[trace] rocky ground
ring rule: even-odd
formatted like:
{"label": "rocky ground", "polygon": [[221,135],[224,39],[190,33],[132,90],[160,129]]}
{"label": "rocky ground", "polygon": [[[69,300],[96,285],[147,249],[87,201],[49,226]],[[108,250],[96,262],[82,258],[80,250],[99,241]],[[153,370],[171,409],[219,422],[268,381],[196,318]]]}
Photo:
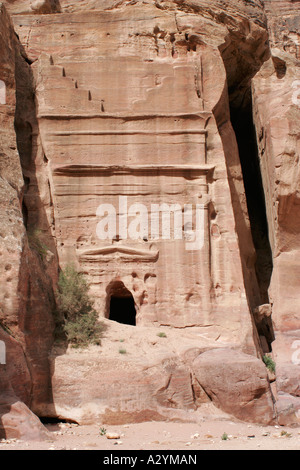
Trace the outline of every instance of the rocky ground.
{"label": "rocky ground", "polygon": [[64,423],[46,425],[49,432],[48,438],[44,441],[33,441],[27,442],[13,439],[0,441],[0,450],[95,450],[112,451],[114,455],[121,455],[123,450],[153,450],[157,451],[178,450],[185,451],[190,454],[194,451],[205,450],[300,450],[300,429],[277,426],[269,426],[265,427],[257,425],[231,421],[226,419],[216,420],[203,419],[200,423],[152,422],[119,426],[80,426],[76,424]]}

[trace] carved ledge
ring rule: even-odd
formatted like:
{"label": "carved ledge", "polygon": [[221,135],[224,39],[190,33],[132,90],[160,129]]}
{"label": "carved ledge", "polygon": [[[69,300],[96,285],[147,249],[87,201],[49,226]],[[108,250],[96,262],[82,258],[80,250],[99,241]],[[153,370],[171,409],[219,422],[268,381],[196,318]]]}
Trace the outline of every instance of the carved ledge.
{"label": "carved ledge", "polygon": [[147,262],[157,262],[159,255],[159,250],[140,250],[136,248],[119,245],[111,245],[100,248],[91,249],[85,250],[77,250],[77,254],[80,261],[85,262],[100,262],[120,259],[121,261],[134,262],[138,261]]}
{"label": "carved ledge", "polygon": [[70,165],[54,168],[53,173],[55,175],[68,175],[85,176],[107,174],[111,174],[124,173],[122,174],[141,173],[154,174],[158,173],[163,174],[174,173],[183,173],[190,172],[203,175],[213,172],[215,165],[202,164],[204,165]]}
{"label": "carved ledge", "polygon": [[142,114],[133,114],[129,116],[121,113],[117,113],[111,114],[107,113],[89,112],[85,113],[81,112],[77,113],[63,112],[63,111],[59,113],[51,112],[51,108],[50,110],[44,109],[37,115],[38,119],[53,119],[57,120],[68,119],[88,119],[95,118],[103,120],[112,119],[121,120],[125,122],[136,121],[162,119],[168,118],[172,119],[176,118],[194,120],[198,120],[200,119],[204,121],[204,128],[209,118],[212,116],[212,113],[208,111],[202,111],[195,113],[174,113],[166,114],[168,113]]}

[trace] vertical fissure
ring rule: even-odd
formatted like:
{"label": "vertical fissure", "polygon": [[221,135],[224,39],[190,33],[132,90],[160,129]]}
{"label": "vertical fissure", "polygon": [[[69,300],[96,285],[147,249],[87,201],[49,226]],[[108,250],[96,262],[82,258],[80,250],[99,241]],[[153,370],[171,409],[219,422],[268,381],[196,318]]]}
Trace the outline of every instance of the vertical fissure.
{"label": "vertical fissure", "polygon": [[259,159],[258,149],[256,139],[255,127],[253,122],[252,105],[251,100],[246,105],[238,109],[231,107],[231,121],[236,137],[238,145],[241,166],[242,170],[248,211],[253,242],[256,252],[256,274],[260,290],[261,298],[263,303],[269,303],[268,289],[270,284],[273,266],[272,259],[272,252],[269,239],[267,215],[266,214],[266,205]]}
{"label": "vertical fissure", "polygon": [[[236,136],[243,178],[251,231],[256,256],[255,269],[262,304],[270,304],[268,289],[270,285],[273,267],[273,257],[269,237],[269,233],[265,197],[258,150],[255,127],[253,120],[252,100],[250,99],[237,108],[231,105],[230,110],[232,125]],[[254,317],[258,333],[261,339],[263,352],[269,352],[273,349],[271,345],[274,340],[274,334],[271,316],[255,315]]]}

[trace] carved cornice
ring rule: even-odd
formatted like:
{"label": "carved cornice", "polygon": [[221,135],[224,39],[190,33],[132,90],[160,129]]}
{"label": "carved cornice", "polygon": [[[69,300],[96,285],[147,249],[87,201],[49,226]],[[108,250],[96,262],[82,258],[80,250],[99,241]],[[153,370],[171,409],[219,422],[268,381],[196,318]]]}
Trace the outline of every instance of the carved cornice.
{"label": "carved cornice", "polygon": [[202,164],[204,165],[68,165],[54,168],[53,174],[59,176],[84,176],[118,174],[135,174],[139,173],[150,174],[175,174],[173,173],[185,174],[189,172],[194,174],[205,175],[212,173],[215,167],[214,165]]}
{"label": "carved cornice", "polygon": [[115,260],[119,260],[127,262],[134,262],[138,261],[147,262],[157,262],[159,255],[159,250],[142,250],[132,247],[128,247],[121,245],[109,245],[107,246],[93,249],[77,250],[77,254],[81,262],[91,262],[89,263],[108,261]]}

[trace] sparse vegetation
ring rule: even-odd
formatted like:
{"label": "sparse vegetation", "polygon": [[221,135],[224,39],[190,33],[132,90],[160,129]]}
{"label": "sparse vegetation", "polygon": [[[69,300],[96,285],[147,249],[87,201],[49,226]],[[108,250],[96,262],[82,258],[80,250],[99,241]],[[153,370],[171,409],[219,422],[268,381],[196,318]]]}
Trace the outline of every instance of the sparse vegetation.
{"label": "sparse vegetation", "polygon": [[88,285],[82,274],[77,272],[73,266],[67,266],[64,270],[60,272],[57,295],[56,328],[58,338],[64,336],[73,347],[86,347],[90,344],[101,344],[100,338],[102,331],[102,325],[98,321],[98,317],[97,313],[93,307],[93,303],[88,294]]}
{"label": "sparse vegetation", "polygon": [[120,348],[119,351],[120,354],[126,354],[127,353],[126,349]]}
{"label": "sparse vegetation", "polygon": [[101,427],[99,433],[100,431],[100,435],[102,436],[106,435],[107,430],[105,429],[107,428]]}
{"label": "sparse vegetation", "polygon": [[164,332],[160,332],[156,335],[159,337],[161,337],[166,338],[167,336]]}
{"label": "sparse vegetation", "polygon": [[29,245],[31,249],[35,251],[40,257],[43,262],[45,261],[48,249],[48,247],[43,243],[41,238],[42,234],[41,230],[39,229],[31,229],[27,233]]}
{"label": "sparse vegetation", "polygon": [[263,361],[268,369],[272,372],[275,373],[276,368],[276,364],[275,363],[272,359],[272,358],[266,355],[264,356],[263,357]]}
{"label": "sparse vegetation", "polygon": [[281,430],[281,435],[282,437],[286,437],[288,438],[292,437],[292,434],[287,432],[288,431],[283,430],[282,432]]}
{"label": "sparse vegetation", "polygon": [[221,437],[222,440],[228,440],[228,435],[225,431]]}

